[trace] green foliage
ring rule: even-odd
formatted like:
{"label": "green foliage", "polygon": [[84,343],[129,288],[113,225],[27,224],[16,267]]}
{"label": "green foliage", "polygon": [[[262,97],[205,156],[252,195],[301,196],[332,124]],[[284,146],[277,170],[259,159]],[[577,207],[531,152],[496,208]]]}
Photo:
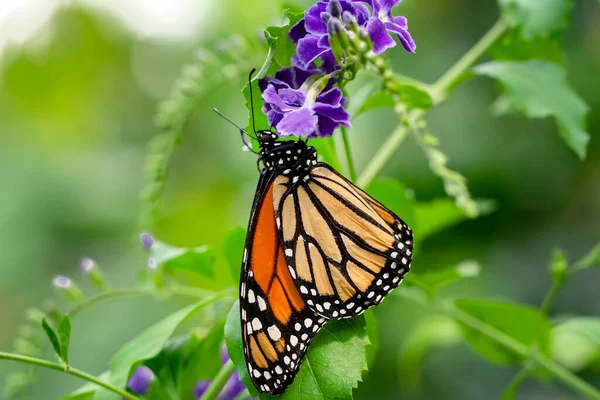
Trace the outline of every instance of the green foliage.
{"label": "green foliage", "polygon": [[[418,223],[415,229],[415,233],[421,240],[425,239],[464,221],[469,219],[462,209],[458,208],[456,204],[452,199],[445,198],[443,199],[436,199],[429,202],[417,202],[414,208],[415,217]],[[475,200],[480,216],[487,215],[496,210],[496,202],[492,200]]]}
{"label": "green foliage", "polygon": [[68,315],[65,314],[60,321],[56,330],[49,324],[44,317],[42,321],[42,327],[50,342],[56,355],[64,366],[66,368],[68,368],[68,356],[70,339],[71,329],[70,321]]}
{"label": "green foliage", "polygon": [[50,342],[55,353],[60,357],[61,351],[61,346],[60,341],[56,332],[50,325],[45,318],[42,321],[42,327],[46,334]]}
{"label": "green foliage", "polygon": [[379,201],[389,209],[398,215],[402,217],[405,222],[414,230],[417,223],[414,210],[415,206],[414,198],[409,193],[402,183],[392,179],[379,178],[371,182],[366,191],[369,194]]}
{"label": "green foliage", "polygon": [[206,245],[194,248],[178,248],[156,240],[150,250],[150,254],[158,266],[162,267],[165,274],[175,274],[181,271],[204,278],[215,279],[214,265],[216,260],[216,255],[214,249]]}
{"label": "green foliage", "polygon": [[[277,399],[296,399],[302,396],[313,399],[352,399],[352,389],[356,387],[361,378],[362,371],[367,370],[367,347],[370,343],[366,328],[365,317],[358,317],[350,319],[328,322],[312,341],[307,354],[302,363],[296,378],[287,390]],[[252,396],[258,395],[248,374],[244,354],[240,322],[239,305],[235,303],[230,312],[225,327],[225,336],[228,352],[237,370],[241,380],[245,383]],[[271,397],[261,393],[260,398],[266,399]]]}
{"label": "green foliage", "polygon": [[445,268],[438,271],[432,271],[421,274],[414,272],[412,272],[406,276],[405,281],[429,290],[436,290],[442,287],[447,286],[462,279],[469,278],[473,278],[479,276],[482,267],[475,261],[464,261],[451,268]]}
{"label": "green foliage", "polygon": [[551,116],[556,119],[561,136],[567,145],[581,158],[585,157],[589,135],[586,131],[586,115],[589,108],[568,84],[564,70],[558,65],[551,63],[539,61],[530,61],[528,62],[493,62],[480,65],[475,68],[476,73],[497,79],[504,85],[506,100],[510,105],[510,110],[515,110],[530,118],[542,118]]}
{"label": "green foliage", "polygon": [[508,25],[518,30],[524,39],[529,40],[538,37],[546,37],[564,29],[568,26],[571,12],[573,5],[573,0],[550,0],[543,2],[524,0],[499,0],[503,19]]}
{"label": "green foliage", "polygon": [[362,103],[362,104],[357,101],[356,97],[353,98],[353,104],[359,104],[359,105],[352,115],[355,118],[361,114],[373,110],[381,108],[393,108],[395,105],[395,101],[393,97],[390,93],[384,92],[374,92],[367,98]]}
{"label": "green foliage", "polygon": [[245,245],[246,235],[246,229],[240,226],[231,230],[225,239],[224,246],[224,251],[232,278],[237,287],[238,283],[239,285],[241,262]]}
{"label": "green foliage", "polygon": [[397,77],[393,83],[389,83],[387,87],[400,94],[400,100],[404,106],[413,109],[419,109],[426,110],[432,107],[434,102],[429,88],[424,85],[413,80],[410,80],[403,77]]}
{"label": "green foliage", "polygon": [[[130,374],[143,362],[157,356],[162,350],[166,342],[180,325],[196,313],[200,311],[205,307],[220,299],[222,296],[216,295],[211,298],[197,302],[197,303],[180,310],[161,320],[145,330],[134,339],[123,346],[112,358],[110,362],[110,373],[108,380],[111,384],[119,388],[123,388]],[[96,400],[105,400],[117,398],[114,393],[102,388],[97,391]]]}
{"label": "green foliage", "polygon": [[288,36],[290,28],[296,24],[303,16],[303,12],[294,12],[289,9],[285,9],[283,12],[281,25],[277,26],[268,26],[265,31],[265,36],[270,47],[270,49],[273,48],[275,60],[280,67],[285,67],[290,65],[292,56],[295,54],[295,46]]}
{"label": "green foliage", "polygon": [[[456,300],[457,307],[480,321],[504,333],[518,342],[528,346],[537,343],[540,353],[549,354],[550,332],[550,324],[538,310],[527,306],[499,301],[466,299]],[[524,360],[518,356],[480,332],[462,323],[460,325],[466,340],[474,349],[491,362],[500,365],[516,364]]]}
{"label": "green foliage", "polygon": [[552,356],[562,364],[575,371],[580,371],[600,357],[600,318],[594,317],[574,317],[558,324],[552,328]]}
{"label": "green foliage", "polygon": [[527,61],[535,59],[561,64],[565,64],[565,58],[559,40],[555,38],[537,38],[530,40],[525,40],[515,32],[511,32],[497,42],[491,50],[493,57],[498,60],[505,61]]}
{"label": "green foliage", "polygon": [[593,248],[579,261],[578,261],[574,267],[580,270],[589,268],[594,267],[600,267],[600,243]]}

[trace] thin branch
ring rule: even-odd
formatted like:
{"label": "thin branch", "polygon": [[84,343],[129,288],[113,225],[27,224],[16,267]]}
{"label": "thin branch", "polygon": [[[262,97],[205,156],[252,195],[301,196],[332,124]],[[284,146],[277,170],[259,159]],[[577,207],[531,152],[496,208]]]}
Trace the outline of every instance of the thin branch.
{"label": "thin branch", "polygon": [[95,384],[113,392],[126,399],[133,400],[141,400],[141,398],[100,380],[98,378],[87,373],[71,367],[66,368],[61,364],[51,362],[46,360],[20,355],[17,354],[0,352],[0,359],[10,360],[30,364],[49,369],[55,370],[75,376]]}

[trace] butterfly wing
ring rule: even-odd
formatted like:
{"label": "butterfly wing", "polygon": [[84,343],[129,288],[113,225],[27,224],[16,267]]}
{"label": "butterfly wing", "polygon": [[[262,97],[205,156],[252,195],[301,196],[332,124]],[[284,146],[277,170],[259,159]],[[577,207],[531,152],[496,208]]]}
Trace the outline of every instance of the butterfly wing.
{"label": "butterfly wing", "polygon": [[398,286],[410,266],[413,246],[413,233],[402,220],[387,208],[344,178],[326,164],[320,162],[310,173],[307,179],[291,181],[286,176],[277,176],[274,181],[274,196],[277,224],[286,260],[297,287],[308,305],[314,312],[328,319],[338,319],[357,315],[374,305],[379,304],[390,291]]}
{"label": "butterfly wing", "polygon": [[272,394],[282,393],[296,376],[300,363],[306,352],[310,341],[325,322],[325,318],[318,316],[308,307],[297,289],[289,272],[277,233],[274,210],[273,191],[276,174],[267,170],[261,175],[253,205],[244,252],[240,288],[240,301],[242,332],[246,362],[252,381],[258,390]]}

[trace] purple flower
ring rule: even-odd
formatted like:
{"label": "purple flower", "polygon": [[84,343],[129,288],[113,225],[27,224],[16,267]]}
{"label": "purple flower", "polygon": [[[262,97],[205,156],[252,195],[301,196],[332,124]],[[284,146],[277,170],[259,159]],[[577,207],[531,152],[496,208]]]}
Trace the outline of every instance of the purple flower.
{"label": "purple flower", "polygon": [[390,33],[396,34],[405,49],[410,52],[415,52],[416,46],[407,29],[407,21],[405,17],[392,17],[391,8],[399,4],[401,0],[322,0],[317,3],[305,13],[305,17],[290,29],[289,35],[293,42],[297,44],[297,56],[294,64],[304,68],[320,58],[323,62],[323,68],[325,72],[332,72],[333,68],[330,61],[333,57],[328,38],[328,24],[331,18],[341,19],[340,10],[347,21],[351,15],[359,26],[366,29],[373,44],[373,49],[376,54],[396,45]]}
{"label": "purple flower", "polygon": [[155,241],[154,237],[150,235],[150,234],[146,232],[142,232],[139,236],[140,241],[143,247],[147,249],[153,248],[152,247]]}
{"label": "purple flower", "polygon": [[148,367],[144,366],[139,366],[130,378],[127,384],[127,387],[134,392],[138,394],[145,395],[148,390],[150,385],[155,378],[154,373]]}
{"label": "purple flower", "polygon": [[261,84],[262,96],[265,103],[263,110],[267,116],[270,124],[275,127],[280,136],[285,137],[292,135],[305,138],[328,137],[332,135],[335,129],[342,125],[351,127],[350,116],[344,108],[345,101],[339,88],[330,88],[331,83],[315,98],[305,83],[309,77],[322,72],[314,69],[302,69],[293,67],[283,69],[277,72],[273,78],[266,78]]}
{"label": "purple flower", "polygon": [[414,53],[416,49],[416,45],[407,29],[407,20],[404,16],[393,17],[390,10],[395,6],[399,4],[401,0],[373,0],[372,8],[373,12],[372,17],[370,18],[366,27],[374,47],[373,50],[377,55],[388,48],[394,47],[396,44],[390,33],[396,34],[404,48],[408,51]]}

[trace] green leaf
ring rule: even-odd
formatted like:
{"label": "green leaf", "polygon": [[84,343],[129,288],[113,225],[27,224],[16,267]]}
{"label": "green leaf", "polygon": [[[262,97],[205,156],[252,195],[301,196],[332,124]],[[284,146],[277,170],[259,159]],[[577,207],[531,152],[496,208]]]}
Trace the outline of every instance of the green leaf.
{"label": "green leaf", "polygon": [[428,109],[432,107],[434,102],[428,88],[418,82],[409,79],[404,77],[397,77],[393,84],[393,90],[400,94],[400,100],[406,107],[416,109]]}
{"label": "green leaf", "polygon": [[494,45],[490,51],[494,58],[498,60],[509,61],[526,61],[534,59],[552,62],[559,64],[564,64],[565,58],[559,40],[552,38],[538,38],[528,41],[524,40],[514,32],[510,32]]}
{"label": "green leaf", "polygon": [[411,283],[417,286],[425,287],[430,290],[449,285],[459,280],[467,278],[473,278],[479,276],[482,267],[476,261],[468,260],[469,261],[464,261],[451,268],[447,268],[437,271],[427,272],[422,275],[412,272],[406,276],[406,282]]}
{"label": "green leaf", "polygon": [[573,0],[550,0],[542,1],[520,0],[498,0],[500,5],[504,22],[511,27],[516,28],[524,39],[529,40],[538,37],[547,37],[552,34],[564,30],[569,24],[569,20],[573,5]]}
{"label": "green leaf", "polygon": [[552,330],[552,357],[560,363],[572,370],[577,371],[584,369],[589,364],[600,356],[600,318],[594,317],[574,317],[556,326]]}
{"label": "green leaf", "polygon": [[295,53],[296,47],[289,37],[289,29],[298,22],[303,16],[303,12],[293,12],[288,9],[283,10],[282,24],[277,26],[268,26],[265,31],[265,36],[270,47],[274,43],[275,55],[274,53],[275,60],[280,67],[290,66],[292,57]]}
{"label": "green leaf", "polygon": [[56,332],[50,325],[47,321],[45,317],[42,320],[42,327],[46,334],[55,352],[58,357],[61,357],[61,346],[59,338]]}
{"label": "green leaf", "polygon": [[57,330],[58,336],[60,340],[60,356],[64,362],[68,364],[69,350],[70,339],[71,331],[71,326],[70,319],[66,313],[61,320],[58,326]]}
{"label": "green leaf", "polygon": [[[367,369],[367,347],[369,343],[363,316],[339,321],[328,322],[312,341],[307,354],[294,381],[284,393],[276,399],[296,399],[300,398],[315,399],[352,399],[352,389],[356,387],[361,378],[362,371]],[[226,322],[225,335],[228,352],[237,369],[240,378],[246,385],[251,395],[255,397],[258,393],[252,384],[247,372],[242,343],[239,310],[239,306],[236,302],[232,308]],[[260,399],[270,399],[270,396],[262,394]]]}
{"label": "green leaf", "polygon": [[156,261],[157,265],[161,265],[165,273],[169,274],[173,274],[181,271],[190,272],[206,278],[214,279],[215,275],[214,267],[216,259],[215,251],[210,246],[202,246],[194,248],[178,248],[156,240],[150,251],[151,257]]}
{"label": "green leaf", "polygon": [[379,92],[372,93],[362,104],[353,115],[354,119],[359,115],[368,111],[380,108],[390,108],[395,106],[395,102],[393,97],[390,93],[378,91]]}
{"label": "green leaf", "polygon": [[[161,320],[145,330],[131,341],[125,344],[112,358],[110,362],[110,369],[109,382],[113,385],[123,389],[131,372],[140,364],[145,360],[149,360],[159,354],[167,341],[178,327],[193,315],[201,310],[205,307],[225,297],[221,294],[196,303],[178,311]],[[103,388],[98,390],[96,400],[105,400],[119,398],[113,393]]]}
{"label": "green leaf", "polygon": [[[485,300],[461,299],[456,301],[456,306],[486,324],[504,333],[524,345],[529,346],[536,342],[538,343],[540,352],[549,355],[550,331],[550,324],[539,311],[529,306],[497,301]],[[504,365],[520,363],[522,359],[485,335],[464,324],[460,323],[463,334],[467,342],[484,357],[495,364]]]}
{"label": "green leaf", "polygon": [[232,361],[235,365],[240,379],[246,386],[252,397],[256,397],[260,394],[254,386],[248,373],[244,353],[241,326],[241,319],[238,300],[233,305],[227,317],[224,330],[225,340],[227,351]]}
{"label": "green leaf", "polygon": [[[414,209],[416,222],[415,235],[418,235],[419,240],[423,240],[455,225],[469,219],[462,210],[458,208],[453,200],[448,198],[443,198],[427,202],[420,202],[416,203]],[[496,204],[493,200],[483,199],[476,200],[480,216],[490,214],[496,210]]]}
{"label": "green leaf", "polygon": [[586,150],[590,138],[586,128],[586,115],[589,109],[585,103],[569,85],[564,70],[560,65],[536,60],[527,62],[492,62],[480,65],[475,68],[476,73],[498,79],[504,86],[511,109],[519,111],[528,118],[542,118],[551,116],[555,118],[562,138],[571,149],[581,158],[585,158]]}
{"label": "green leaf", "polygon": [[229,268],[235,284],[235,286],[239,285],[240,271],[246,236],[246,229],[240,226],[238,226],[229,232],[226,238],[225,237],[224,250],[225,256],[227,260]]}
{"label": "green leaf", "polygon": [[400,182],[392,179],[382,178],[377,178],[369,184],[366,190],[367,193],[380,202],[406,222],[414,231],[416,222],[414,208],[414,198],[408,191],[404,185]]}
{"label": "green leaf", "polygon": [[358,115],[362,113],[362,111],[360,111],[365,103],[369,100],[374,93],[380,93],[380,84],[373,82],[361,84],[355,92],[351,94],[350,98],[348,98],[347,106],[346,107],[349,114],[354,118]]}

